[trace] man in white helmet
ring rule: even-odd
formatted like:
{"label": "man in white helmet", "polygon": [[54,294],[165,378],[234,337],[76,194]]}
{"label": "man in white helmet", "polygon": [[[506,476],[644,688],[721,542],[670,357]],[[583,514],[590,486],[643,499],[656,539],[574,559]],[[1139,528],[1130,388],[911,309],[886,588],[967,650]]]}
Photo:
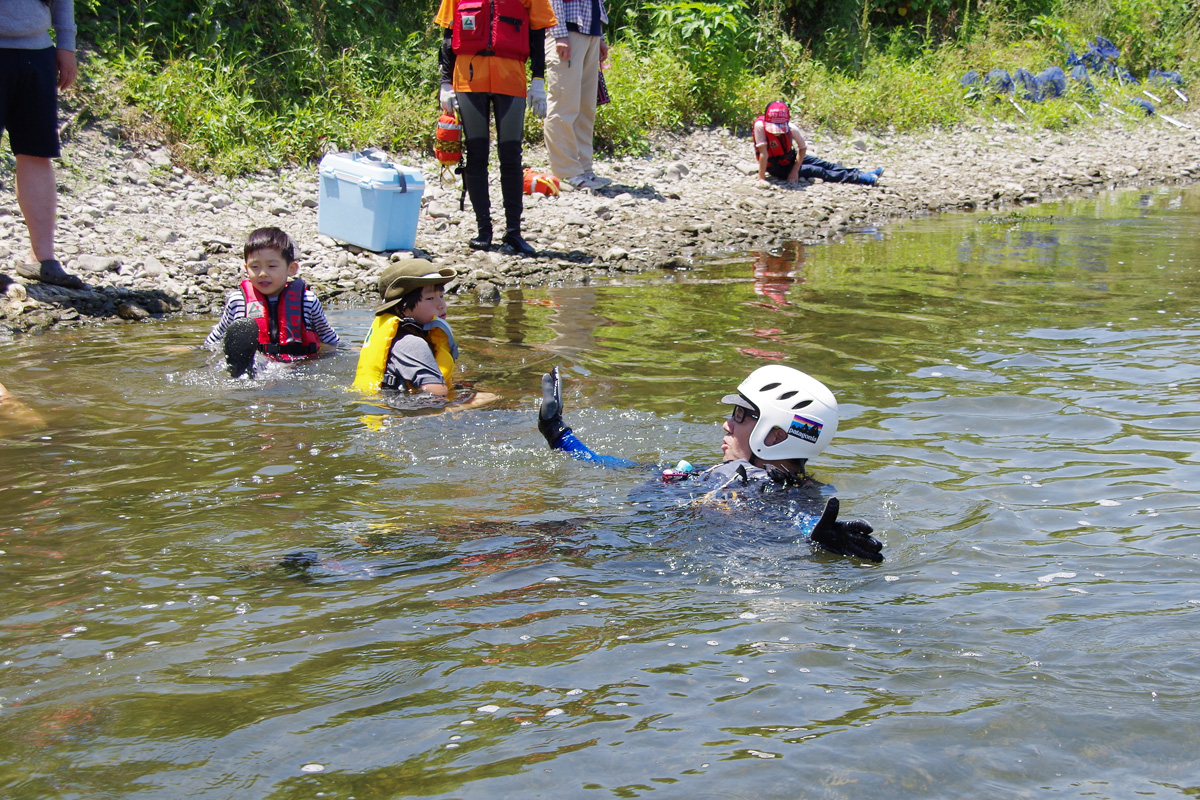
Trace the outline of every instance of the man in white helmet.
{"label": "man in white helmet", "polygon": [[[697,480],[714,487],[703,496],[709,498],[723,492],[768,493],[815,483],[805,473],[807,461],[825,449],[837,431],[838,411],[835,397],[821,382],[796,369],[781,365],[770,365],[757,369],[740,384],[737,392],[721,399],[733,407],[730,417],[723,423],[722,463],[699,472],[685,462],[662,473],[665,481]],[[594,453],[563,423],[560,377],[557,366],[542,378],[543,400],[537,425],[551,448],[564,451],[579,459],[614,467],[637,466],[633,461]],[[877,562],[883,561],[880,542],[870,535],[873,527],[863,520],[837,521],[839,500],[831,497],[809,534],[813,543],[833,552]]]}

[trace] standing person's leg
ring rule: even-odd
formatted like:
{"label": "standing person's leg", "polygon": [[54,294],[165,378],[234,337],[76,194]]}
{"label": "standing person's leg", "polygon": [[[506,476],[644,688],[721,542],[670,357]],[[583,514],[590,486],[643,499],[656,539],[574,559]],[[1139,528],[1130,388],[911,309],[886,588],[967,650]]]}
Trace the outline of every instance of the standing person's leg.
{"label": "standing person's leg", "polygon": [[552,173],[563,181],[570,181],[584,173],[584,168],[580,162],[580,150],[576,132],[582,94],[581,85],[583,75],[582,52],[578,58],[575,49],[577,40],[588,38],[573,32],[568,32],[571,50],[569,59],[559,59],[556,40],[548,37],[546,41],[546,59],[547,115],[544,123],[545,143]]}
{"label": "standing person's leg", "polygon": [[30,262],[38,262],[55,259],[55,234],[57,207],[57,198],[54,167],[51,158],[41,158],[28,155],[16,154],[16,192],[18,201],[30,238]]}
{"label": "standing person's leg", "polygon": [[579,95],[578,112],[574,124],[579,163],[584,174],[593,174],[593,144],[597,104],[597,97],[600,63],[600,44],[603,37],[586,35],[570,32],[572,47],[572,59],[579,59],[582,72],[579,79]]}
{"label": "standing person's leg", "polygon": [[489,249],[492,243],[493,233],[490,212],[490,199],[488,183],[488,163],[490,147],[489,126],[489,100],[492,96],[486,93],[470,92],[461,92],[457,94],[462,127],[463,150],[466,158],[462,173],[464,188],[472,203],[477,223],[477,236],[468,242],[473,249]]}
{"label": "standing person's leg", "polygon": [[55,258],[55,232],[57,209],[57,193],[53,161],[60,153],[57,120],[58,67],[54,47],[41,50],[22,50],[5,49],[0,52],[0,128],[7,128],[16,163],[15,187],[18,201],[30,238],[30,249],[27,257],[18,261],[17,271],[26,277],[71,288],[82,288],[83,282],[77,277],[66,273]]}
{"label": "standing person's leg", "polygon": [[522,146],[526,98],[503,95],[494,95],[496,118],[497,146],[500,174],[500,182],[504,207],[506,227],[503,242],[515,255],[532,256],[537,253],[521,236],[524,191],[523,184]]}

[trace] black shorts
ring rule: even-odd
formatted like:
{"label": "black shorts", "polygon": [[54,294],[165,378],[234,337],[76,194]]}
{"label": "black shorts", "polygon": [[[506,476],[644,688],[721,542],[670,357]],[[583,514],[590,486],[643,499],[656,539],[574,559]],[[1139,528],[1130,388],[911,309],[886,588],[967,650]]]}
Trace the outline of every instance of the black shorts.
{"label": "black shorts", "polygon": [[36,50],[0,48],[0,131],[8,130],[13,154],[55,159],[61,154],[57,123],[57,92],[58,72],[55,47]]}
{"label": "black shorts", "polygon": [[774,177],[781,179],[787,179],[796,161],[797,151],[793,149],[786,155],[780,158],[773,163],[769,162],[767,168],[767,172]]}

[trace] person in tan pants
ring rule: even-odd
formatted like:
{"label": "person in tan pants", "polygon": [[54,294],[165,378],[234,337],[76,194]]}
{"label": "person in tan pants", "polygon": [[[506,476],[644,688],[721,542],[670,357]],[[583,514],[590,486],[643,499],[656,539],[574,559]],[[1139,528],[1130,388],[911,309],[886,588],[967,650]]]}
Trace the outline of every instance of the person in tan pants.
{"label": "person in tan pants", "polygon": [[546,46],[548,110],[544,125],[547,152],[553,174],[576,189],[599,189],[611,183],[610,179],[596,176],[593,171],[593,143],[600,66],[607,59],[608,47],[603,34],[603,25],[609,22],[603,0],[550,0],[558,23],[547,31]]}

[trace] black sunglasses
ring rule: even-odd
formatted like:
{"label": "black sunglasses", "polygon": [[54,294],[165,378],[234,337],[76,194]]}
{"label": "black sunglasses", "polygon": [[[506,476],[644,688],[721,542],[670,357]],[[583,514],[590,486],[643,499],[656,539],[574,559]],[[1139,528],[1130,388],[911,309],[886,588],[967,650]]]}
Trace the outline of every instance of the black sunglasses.
{"label": "black sunglasses", "polygon": [[748,418],[756,422],[759,418],[759,413],[739,405],[734,405],[731,412],[731,418],[736,424],[741,424]]}

